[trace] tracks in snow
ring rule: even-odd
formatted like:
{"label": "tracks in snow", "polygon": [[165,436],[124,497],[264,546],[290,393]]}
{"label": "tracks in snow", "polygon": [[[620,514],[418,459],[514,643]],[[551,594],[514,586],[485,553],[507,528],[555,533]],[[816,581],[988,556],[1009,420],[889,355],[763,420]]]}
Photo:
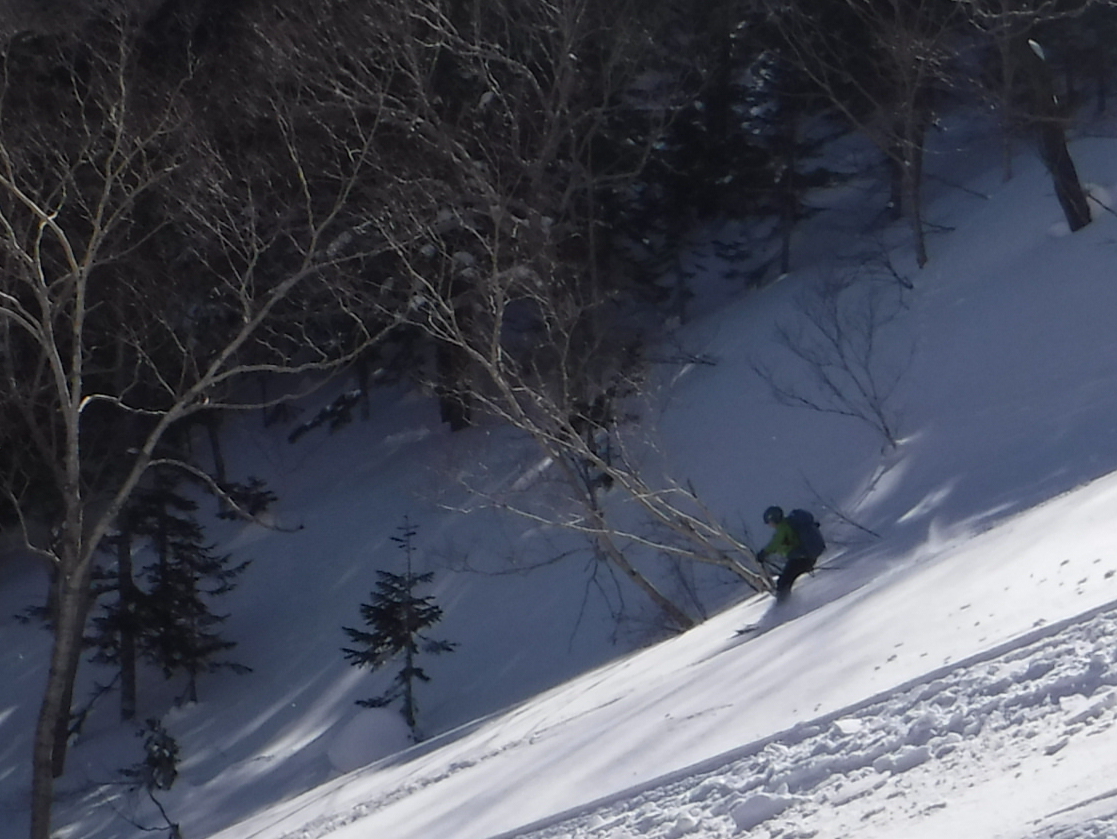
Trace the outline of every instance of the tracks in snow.
{"label": "tracks in snow", "polygon": [[[781,839],[837,839],[854,835],[905,835],[905,828],[939,817],[981,784],[1001,782],[1025,764],[1033,772],[1060,761],[1067,747],[1095,735],[1117,733],[1117,612],[1111,604],[933,673],[883,696],[799,726],[756,744],[754,749],[715,767],[709,762],[687,774],[617,796],[557,820],[505,834],[501,839],[672,839],[690,836],[719,839],[744,835],[777,836]],[[1032,817],[1011,835],[1038,839],[1089,839],[1115,835],[1117,801],[1101,793],[1090,801],[1108,805],[1109,812],[1058,825]]]}

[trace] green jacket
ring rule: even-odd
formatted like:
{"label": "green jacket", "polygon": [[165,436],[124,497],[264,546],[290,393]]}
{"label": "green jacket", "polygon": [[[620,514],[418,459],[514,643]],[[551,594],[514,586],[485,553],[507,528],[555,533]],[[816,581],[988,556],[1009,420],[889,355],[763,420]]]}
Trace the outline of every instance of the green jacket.
{"label": "green jacket", "polygon": [[793,550],[799,547],[800,541],[798,536],[790,524],[785,520],[781,520],[776,526],[774,535],[762,552],[767,555],[776,554],[786,556]]}

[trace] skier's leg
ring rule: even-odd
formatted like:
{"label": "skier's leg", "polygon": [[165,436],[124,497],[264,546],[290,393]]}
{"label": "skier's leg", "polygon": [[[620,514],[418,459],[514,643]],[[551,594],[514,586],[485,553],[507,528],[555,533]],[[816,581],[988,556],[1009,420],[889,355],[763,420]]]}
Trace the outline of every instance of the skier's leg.
{"label": "skier's leg", "polygon": [[777,602],[781,602],[786,599],[790,592],[791,583],[785,574],[781,574],[777,580],[774,595]]}
{"label": "skier's leg", "polygon": [[799,574],[794,570],[793,563],[790,561],[786,563],[777,580],[775,590],[775,595],[777,602],[781,602],[786,599],[790,592],[795,579]]}
{"label": "skier's leg", "polygon": [[801,554],[792,554],[788,559],[783,570],[780,575],[776,585],[776,600],[781,601],[787,598],[797,577],[810,570],[811,561],[808,556]]}

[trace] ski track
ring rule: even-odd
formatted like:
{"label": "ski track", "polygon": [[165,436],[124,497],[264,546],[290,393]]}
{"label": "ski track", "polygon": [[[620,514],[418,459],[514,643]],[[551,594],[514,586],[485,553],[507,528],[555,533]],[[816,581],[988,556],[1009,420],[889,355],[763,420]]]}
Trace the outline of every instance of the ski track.
{"label": "ski track", "polygon": [[[841,839],[867,830],[894,829],[898,837],[908,825],[950,806],[953,796],[972,786],[974,777],[996,778],[1041,753],[1053,759],[1073,741],[1110,730],[1117,718],[1117,611],[1108,611],[1067,626],[1055,634],[940,675],[840,717],[799,725],[770,741],[752,755],[584,811],[567,819],[504,834],[500,839],[679,839],[688,835],[716,839],[746,835],[764,835],[786,839]],[[1023,839],[1100,839],[1117,835],[1117,813],[1065,825],[1042,827],[1016,834]],[[1098,798],[1111,798],[1117,808],[1117,790]]]}

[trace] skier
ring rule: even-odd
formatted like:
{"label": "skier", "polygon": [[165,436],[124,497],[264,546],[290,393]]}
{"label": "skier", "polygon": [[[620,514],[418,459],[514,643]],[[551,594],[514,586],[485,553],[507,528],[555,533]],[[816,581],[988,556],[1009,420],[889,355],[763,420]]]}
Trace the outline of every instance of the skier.
{"label": "skier", "polygon": [[[798,576],[813,570],[818,555],[822,551],[812,552],[811,546],[805,545],[796,529],[780,507],[772,506],[766,509],[763,515],[764,522],[774,528],[775,532],[769,542],[757,555],[757,560],[763,565],[769,555],[780,555],[785,557],[785,562],[777,580],[775,594],[777,602],[782,602],[790,593],[793,583]],[[817,532],[817,525],[810,516],[810,522]]]}

